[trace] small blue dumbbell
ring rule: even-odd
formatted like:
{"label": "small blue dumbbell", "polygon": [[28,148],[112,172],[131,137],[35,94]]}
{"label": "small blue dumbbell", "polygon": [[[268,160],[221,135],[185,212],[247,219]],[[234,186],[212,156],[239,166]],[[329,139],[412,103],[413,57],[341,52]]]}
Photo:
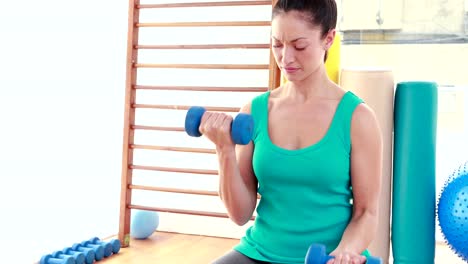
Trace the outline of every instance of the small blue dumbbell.
{"label": "small blue dumbbell", "polygon": [[75,263],[78,264],[85,264],[85,256],[83,253],[79,252],[78,252],[71,254],[66,254],[62,251],[56,251],[52,253],[52,257],[55,258],[62,259],[67,257],[70,256],[75,259]]}
{"label": "small blue dumbbell", "polygon": [[100,245],[96,245],[92,244],[88,241],[83,241],[82,243],[78,244],[79,246],[92,249],[94,251],[95,255],[95,260],[98,261],[102,260],[104,257],[104,247]]}
{"label": "small blue dumbbell", "polygon": [[98,261],[102,260],[104,257],[104,249],[102,246],[96,245],[85,245],[81,243],[75,243],[72,247],[73,250],[80,251],[91,250],[94,252],[95,260]]}
{"label": "small blue dumbbell", "polygon": [[[231,125],[231,136],[234,143],[242,145],[246,145],[252,140],[254,124],[252,116],[248,114],[243,113],[239,113],[234,119]],[[201,135],[199,128],[203,114],[207,111],[204,107],[194,106],[188,110],[185,121],[185,130],[188,135],[195,137],[200,137]]]}
{"label": "small blue dumbbell", "polygon": [[68,255],[83,254],[84,256],[84,263],[86,264],[90,264],[94,263],[95,257],[94,251],[89,249],[84,250],[80,251],[74,250],[71,248],[64,248],[63,251],[66,255]]}
{"label": "small blue dumbbell", "polygon": [[51,254],[47,254],[42,257],[39,263],[42,264],[75,264],[75,259],[70,256],[68,256],[64,258],[54,258]]}
{"label": "small blue dumbbell", "polygon": [[113,239],[109,241],[102,241],[97,237],[95,237],[89,240],[92,244],[98,245],[102,245],[105,249],[105,252],[108,250],[106,249],[110,247],[111,251],[111,253],[115,254],[119,252],[121,248],[121,244],[120,240],[116,239]]}
{"label": "small blue dumbbell", "polygon": [[[309,247],[305,260],[305,264],[324,264],[328,261],[335,257],[326,254],[326,248],[324,245],[320,244],[313,244]],[[381,258],[371,257],[367,257],[366,262],[366,264],[381,264],[382,262]]]}
{"label": "small blue dumbbell", "polygon": [[93,239],[95,238],[86,241],[84,241],[80,244],[90,247],[91,246],[101,246],[104,250],[104,257],[108,257],[113,254],[112,249],[112,245],[108,243],[99,243],[99,244],[94,242]]}

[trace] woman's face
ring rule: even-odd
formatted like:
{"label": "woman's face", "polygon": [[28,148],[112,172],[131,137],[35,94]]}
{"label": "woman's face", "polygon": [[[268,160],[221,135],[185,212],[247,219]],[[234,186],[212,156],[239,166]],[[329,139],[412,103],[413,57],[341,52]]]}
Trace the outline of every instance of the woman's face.
{"label": "woman's face", "polygon": [[298,11],[291,11],[286,13],[281,13],[275,16],[272,22],[271,33],[272,31],[272,49],[277,64],[286,78],[290,81],[300,81],[305,79],[319,70],[324,64],[324,58],[325,52],[331,45],[333,41],[335,32],[333,29],[323,38],[320,26],[312,26]]}

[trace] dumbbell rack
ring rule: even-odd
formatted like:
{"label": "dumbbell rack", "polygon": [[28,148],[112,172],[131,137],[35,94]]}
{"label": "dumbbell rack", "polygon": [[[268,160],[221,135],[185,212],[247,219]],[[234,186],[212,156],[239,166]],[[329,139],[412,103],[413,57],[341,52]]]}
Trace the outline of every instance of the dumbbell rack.
{"label": "dumbbell rack", "polygon": [[100,261],[120,252],[121,244],[119,239],[113,239],[109,241],[103,241],[96,237],[94,238],[77,243],[74,244],[61,250],[57,250],[53,252],[43,255],[40,260],[38,264],[91,264]]}

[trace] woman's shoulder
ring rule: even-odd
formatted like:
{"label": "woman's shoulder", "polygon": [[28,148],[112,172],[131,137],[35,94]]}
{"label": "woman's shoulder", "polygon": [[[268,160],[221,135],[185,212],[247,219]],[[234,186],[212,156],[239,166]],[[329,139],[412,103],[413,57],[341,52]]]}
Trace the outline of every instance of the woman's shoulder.
{"label": "woman's shoulder", "polygon": [[281,96],[284,89],[282,84],[281,86],[274,88],[276,89],[269,90],[269,97],[273,99],[277,98]]}
{"label": "woman's shoulder", "polygon": [[364,103],[361,103],[357,105],[353,114],[353,122],[360,122],[358,123],[365,122],[373,122],[377,121],[375,113],[373,109],[368,105]]}
{"label": "woman's shoulder", "polygon": [[267,99],[271,91],[272,90],[268,90],[268,91],[263,92],[254,96],[248,101],[240,108],[240,112],[245,113],[251,113],[253,104],[254,105],[257,105],[263,101]]}
{"label": "woman's shoulder", "polygon": [[379,129],[379,125],[377,117],[375,112],[368,104],[362,103],[357,105],[352,116],[351,124],[352,128],[352,134],[355,136],[360,136],[364,138],[370,136],[375,133],[378,133]]}

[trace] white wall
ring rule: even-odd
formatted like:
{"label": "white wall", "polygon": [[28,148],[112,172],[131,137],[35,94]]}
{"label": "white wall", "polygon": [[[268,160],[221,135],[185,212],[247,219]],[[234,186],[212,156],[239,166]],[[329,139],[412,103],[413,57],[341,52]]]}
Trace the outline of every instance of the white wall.
{"label": "white wall", "polygon": [[[431,34],[461,34],[466,33],[464,29],[466,6],[466,0],[380,0],[376,1],[372,0],[337,0],[337,2],[342,9],[340,13],[340,24],[339,28],[342,30],[397,30],[402,33],[406,34],[410,33]],[[376,21],[380,14],[381,19],[380,24]]]}
{"label": "white wall", "polygon": [[125,66],[127,11],[127,1],[95,1],[89,0],[69,2],[54,0],[0,1],[0,125],[0,176],[1,180],[0,203],[0,245],[3,263],[31,263],[44,253],[53,251],[94,236],[103,236],[115,233],[118,220],[123,105]]}
{"label": "white wall", "polygon": [[349,67],[379,67],[391,69],[394,73],[396,82],[411,80],[428,80],[435,81],[441,85],[468,86],[468,77],[465,73],[468,59],[468,44],[402,44],[398,45],[382,44],[383,45],[376,44],[374,45],[346,45],[342,46],[341,57],[341,66],[346,68]]}

